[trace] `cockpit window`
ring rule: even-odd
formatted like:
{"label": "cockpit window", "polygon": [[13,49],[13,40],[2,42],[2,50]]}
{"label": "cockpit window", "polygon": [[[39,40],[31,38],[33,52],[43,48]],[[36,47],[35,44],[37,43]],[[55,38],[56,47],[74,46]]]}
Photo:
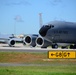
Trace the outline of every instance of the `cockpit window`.
{"label": "cockpit window", "polygon": [[54,28],[54,25],[50,24],[45,24],[47,25],[43,25],[43,27],[52,28]]}
{"label": "cockpit window", "polygon": [[54,28],[54,25],[49,24],[47,25],[42,25],[45,27]]}

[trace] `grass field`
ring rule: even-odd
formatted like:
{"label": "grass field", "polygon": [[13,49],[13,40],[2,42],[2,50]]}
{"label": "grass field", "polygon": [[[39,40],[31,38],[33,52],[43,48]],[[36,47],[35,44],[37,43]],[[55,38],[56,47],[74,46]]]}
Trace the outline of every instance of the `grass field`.
{"label": "grass field", "polygon": [[[0,66],[0,75],[76,75],[76,59],[48,59],[47,53],[32,53],[18,52],[0,52],[0,63],[19,63],[28,64],[26,63],[31,64],[35,64],[32,66]],[[40,65],[39,67],[38,65],[39,63]],[[35,65],[36,63],[37,65]]]}
{"label": "grass field", "polygon": [[43,59],[47,59],[47,53],[32,53],[18,52],[0,52],[0,62],[2,63],[6,62],[9,63],[7,62],[14,63],[43,63]]}
{"label": "grass field", "polygon": [[0,75],[76,75],[76,66],[51,66],[53,67],[49,66],[28,66],[24,67],[0,67]]}

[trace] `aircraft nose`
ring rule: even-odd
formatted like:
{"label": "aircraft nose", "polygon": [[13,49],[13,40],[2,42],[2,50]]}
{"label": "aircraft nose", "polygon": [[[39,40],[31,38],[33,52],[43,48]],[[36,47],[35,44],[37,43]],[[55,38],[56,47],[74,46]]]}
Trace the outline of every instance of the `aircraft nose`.
{"label": "aircraft nose", "polygon": [[46,36],[47,31],[52,27],[47,25],[40,28],[42,29],[39,30],[39,34],[43,37]]}

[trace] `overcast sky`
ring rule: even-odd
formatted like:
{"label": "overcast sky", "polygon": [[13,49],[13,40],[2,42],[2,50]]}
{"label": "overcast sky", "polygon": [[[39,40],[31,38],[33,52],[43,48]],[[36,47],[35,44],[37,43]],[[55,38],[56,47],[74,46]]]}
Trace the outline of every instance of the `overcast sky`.
{"label": "overcast sky", "polygon": [[58,20],[67,21],[76,22],[76,0],[0,0],[0,33],[5,34],[14,34],[12,33],[21,34],[32,34],[37,33],[38,35],[39,27],[40,27],[39,24],[39,13],[42,13],[43,24],[47,23],[54,20]]}

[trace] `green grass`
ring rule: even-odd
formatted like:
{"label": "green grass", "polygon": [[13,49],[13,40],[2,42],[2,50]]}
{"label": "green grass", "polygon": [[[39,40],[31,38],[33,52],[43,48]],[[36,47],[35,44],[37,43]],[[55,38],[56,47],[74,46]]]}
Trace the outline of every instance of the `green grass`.
{"label": "green grass", "polygon": [[[22,63],[37,64],[44,64],[39,66],[38,65],[28,66],[15,66],[17,67],[13,66],[0,66],[0,75],[76,75],[76,59],[48,59],[47,54],[49,53],[33,53],[19,52],[0,52],[0,63]],[[43,60],[44,59],[46,60]]]}
{"label": "green grass", "polygon": [[76,66],[55,66],[57,67],[53,66],[52,67],[50,66],[27,66],[23,67],[0,67],[0,75],[76,75]]}

